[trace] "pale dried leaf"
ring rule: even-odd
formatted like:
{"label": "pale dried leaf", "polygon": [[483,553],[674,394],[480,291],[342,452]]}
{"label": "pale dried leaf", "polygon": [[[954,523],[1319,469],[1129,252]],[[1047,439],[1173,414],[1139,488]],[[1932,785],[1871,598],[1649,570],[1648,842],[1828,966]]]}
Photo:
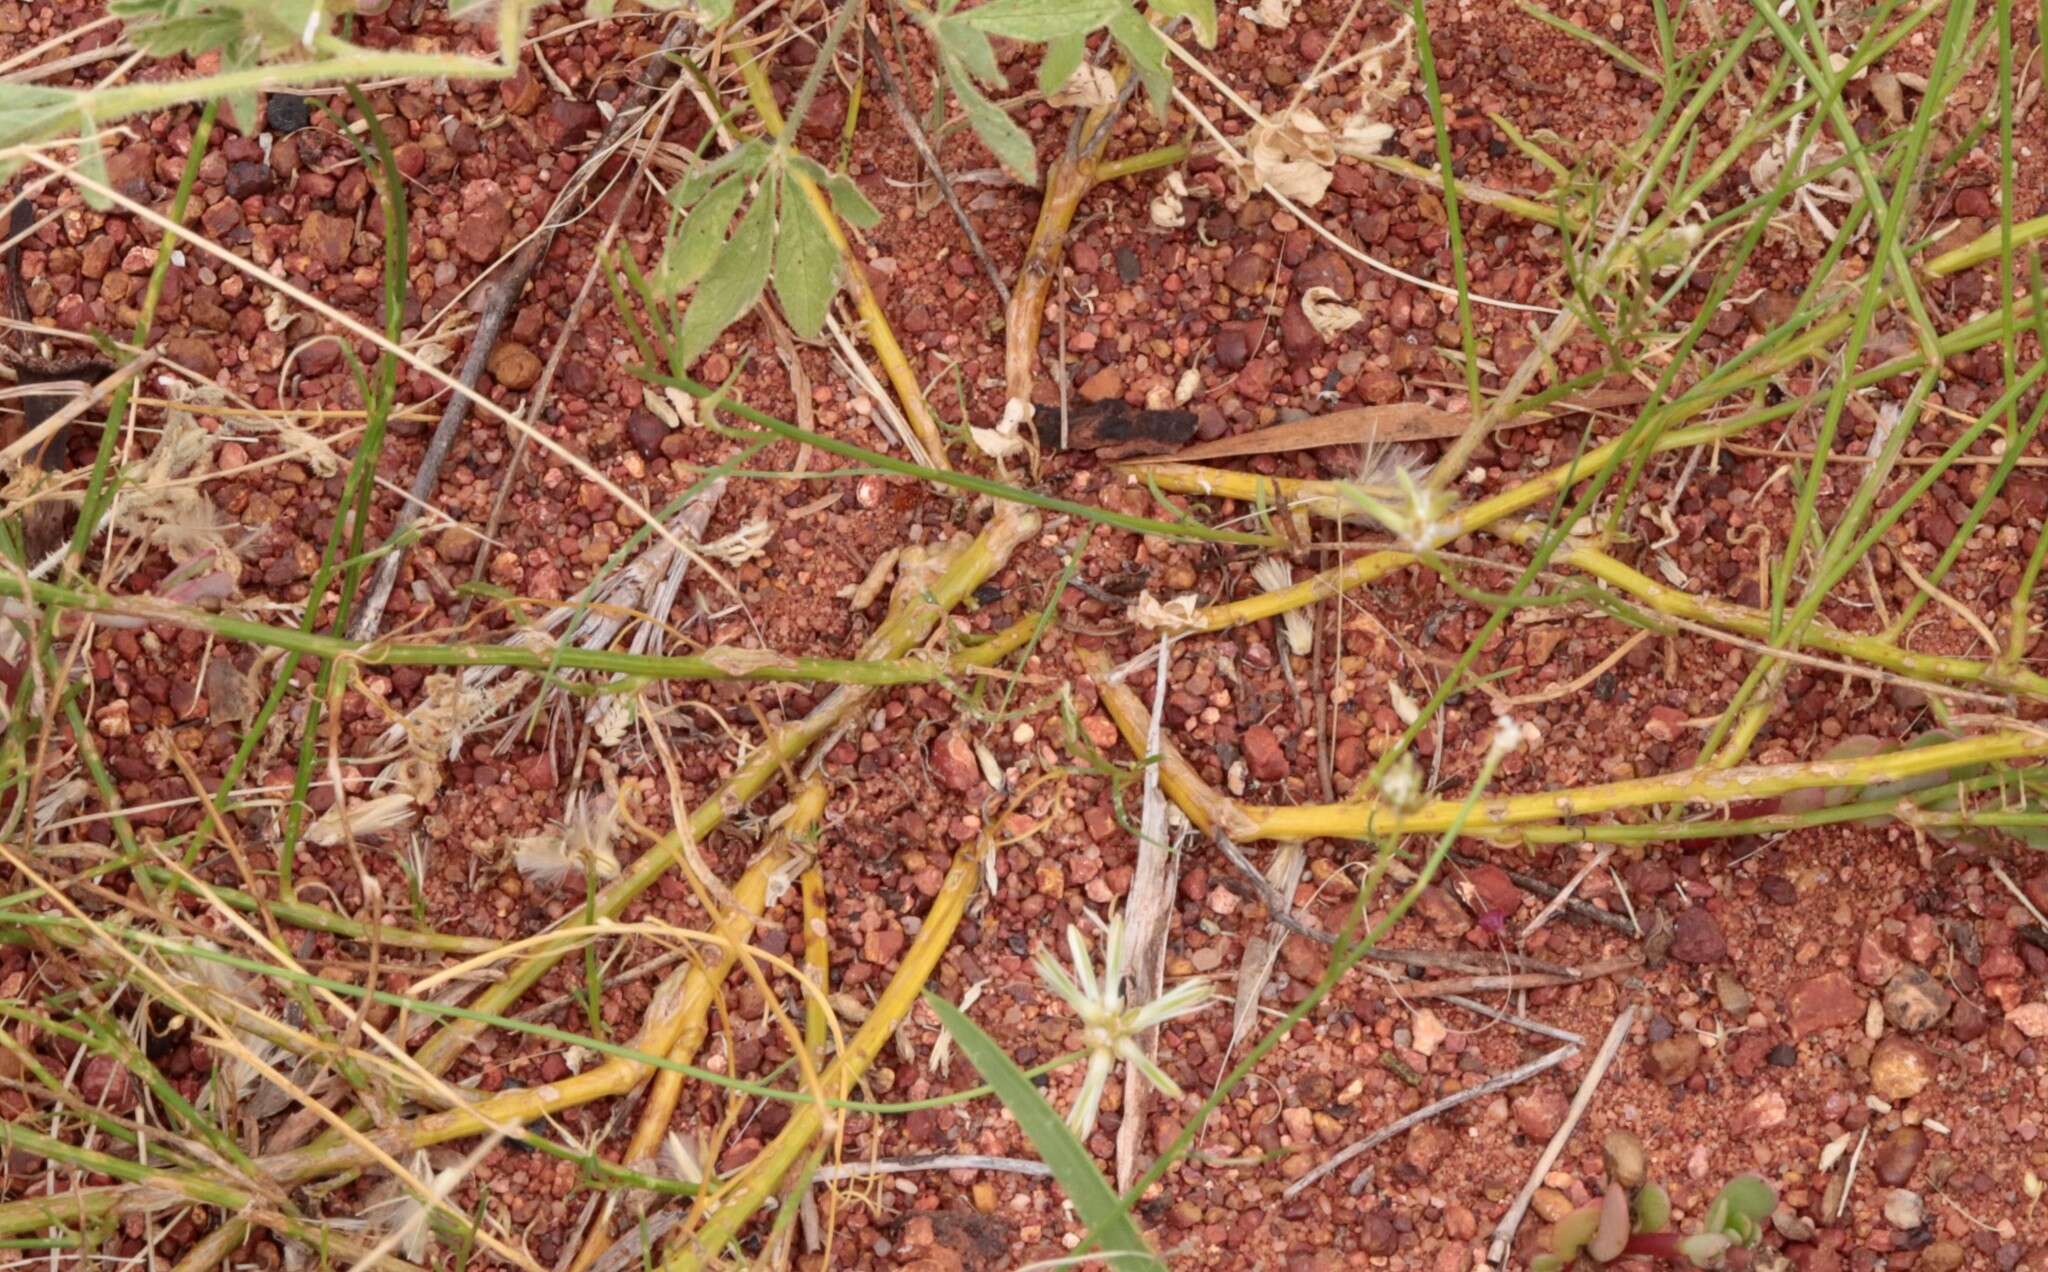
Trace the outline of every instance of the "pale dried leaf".
{"label": "pale dried leaf", "polygon": [[1109,105],[1115,98],[1117,91],[1116,81],[1107,68],[1086,61],[1078,65],[1062,87],[1048,98],[1049,105],[1059,108],[1076,108],[1092,110]]}
{"label": "pale dried leaf", "polygon": [[1329,189],[1337,156],[1335,141],[1326,124],[1307,107],[1297,107],[1279,118],[1259,124],[1252,132],[1247,149],[1250,166],[1249,187],[1253,190],[1269,190],[1306,206],[1317,206]]}
{"label": "pale dried leaf", "polygon": [[1128,608],[1127,615],[1132,622],[1145,629],[1170,633],[1202,630],[1195,618],[1199,600],[1192,592],[1162,603],[1147,590]]}
{"label": "pale dried leaf", "polygon": [[1184,227],[1187,223],[1185,203],[1189,193],[1179,171],[1169,173],[1160,190],[1150,202],[1148,211],[1150,221],[1155,228],[1166,230]]}
{"label": "pale dried leaf", "polygon": [[397,792],[362,801],[343,800],[329,809],[306,832],[306,841],[317,846],[335,846],[350,838],[362,838],[377,835],[403,827],[413,820],[416,810],[411,794]]}
{"label": "pale dried leaf", "polygon": [[1364,320],[1364,315],[1357,308],[1344,304],[1334,290],[1325,286],[1309,287],[1303,294],[1300,303],[1303,312],[1319,335],[1326,341],[1356,326]]}
{"label": "pale dried leaf", "polygon": [[898,547],[891,549],[876,560],[860,583],[842,588],[837,595],[848,600],[849,608],[855,610],[863,610],[869,607],[882,593],[895,571],[902,549]]}

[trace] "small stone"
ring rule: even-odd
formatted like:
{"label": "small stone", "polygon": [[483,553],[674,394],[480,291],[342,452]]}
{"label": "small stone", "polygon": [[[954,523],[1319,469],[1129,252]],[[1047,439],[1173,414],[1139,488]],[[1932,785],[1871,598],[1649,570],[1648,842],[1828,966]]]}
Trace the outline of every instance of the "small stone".
{"label": "small stone", "polygon": [[1880,1098],[1895,1103],[1912,1098],[1927,1087],[1934,1078],[1934,1064],[1932,1054],[1917,1043],[1892,1034],[1878,1043],[1871,1056],[1869,1073],[1872,1089]]}
{"label": "small stone", "polygon": [[1628,1189],[1638,1188],[1647,1177],[1647,1162],[1645,1149],[1637,1135],[1625,1130],[1615,1130],[1604,1137],[1602,1145],[1603,1166],[1607,1180]]}
{"label": "small stone", "polygon": [[1242,749],[1253,776],[1262,783],[1286,779],[1290,769],[1290,763],[1274,731],[1266,725],[1255,725],[1246,731],[1242,739]]}
{"label": "small stone", "polygon": [[1113,251],[1117,274],[1120,280],[1127,285],[1136,283],[1141,275],[1141,263],[1136,253],[1126,246],[1119,246]]}
{"label": "small stone", "polygon": [[1899,970],[1900,960],[1885,948],[1880,938],[1874,933],[1866,933],[1859,942],[1856,959],[1857,976],[1862,983],[1872,986],[1884,985]]}
{"label": "small stone", "polygon": [[1509,915],[1514,914],[1522,905],[1525,895],[1504,870],[1492,864],[1482,864],[1471,868],[1466,877],[1478,899],[1478,907],[1481,911]]}
{"label": "small stone", "polygon": [[1552,1188],[1539,1187],[1531,1198],[1531,1205],[1541,1218],[1550,1223],[1557,1223],[1572,1212],[1574,1208],[1570,1200],[1564,1193]]}
{"label": "small stone", "polygon": [[1874,1170],[1880,1182],[1889,1187],[1899,1187],[1908,1182],[1929,1144],[1929,1135],[1918,1126],[1903,1126],[1891,1133],[1880,1145],[1874,1157]]}
{"label": "small stone", "polygon": [[1788,1106],[1785,1097],[1775,1090],[1766,1090],[1749,1101],[1737,1119],[1737,1129],[1744,1133],[1762,1132],[1783,1124],[1788,1117]]}
{"label": "small stone", "polygon": [[480,536],[469,527],[458,523],[444,528],[435,538],[436,555],[443,561],[456,564],[466,564],[474,560],[480,543]]}
{"label": "small stone", "polygon": [[1887,1221],[1902,1231],[1919,1228],[1925,1219],[1924,1203],[1918,1193],[1905,1189],[1895,1189],[1885,1197],[1883,1212]]}
{"label": "small stone", "polygon": [[1687,1031],[1652,1044],[1649,1049],[1653,1076],[1668,1084],[1683,1082],[1697,1071],[1703,1045],[1695,1033]]}
{"label": "small stone", "polygon": [[1107,365],[1086,378],[1079,387],[1080,396],[1086,401],[1121,400],[1125,386],[1121,370]]}
{"label": "small stone", "polygon": [[1718,972],[1715,977],[1716,994],[1723,1011],[1734,1017],[1746,1017],[1753,1003],[1753,997],[1737,978],[1725,972]]}
{"label": "small stone", "polygon": [[934,743],[931,754],[931,763],[934,774],[945,787],[959,793],[974,791],[983,784],[981,770],[972,745],[968,738],[956,730],[948,730]]}
{"label": "small stone", "polygon": [[1250,356],[1252,345],[1250,336],[1242,323],[1232,323],[1224,326],[1218,331],[1214,345],[1214,354],[1219,366],[1225,370],[1236,371],[1244,367]]}
{"label": "small stone", "polygon": [[1272,260],[1255,252],[1241,252],[1234,254],[1225,268],[1225,281],[1232,290],[1245,295],[1249,295],[1262,288],[1271,273]]}
{"label": "small stone", "polygon": [[275,187],[275,174],[270,165],[261,162],[243,161],[229,165],[224,187],[230,198],[239,199],[270,193]]}
{"label": "small stone", "polygon": [[634,448],[643,459],[651,461],[660,456],[662,443],[669,434],[667,423],[652,412],[643,407],[634,409],[629,415],[626,424],[627,435]]}
{"label": "small stone", "polygon": [[492,379],[516,393],[524,389],[530,389],[540,377],[540,356],[516,340],[502,340],[491,352],[490,361],[484,365],[490,370]]}
{"label": "small stone", "polygon": [[1920,1254],[1913,1266],[1923,1272],[1955,1272],[1963,1266],[1966,1256],[1964,1248],[1956,1241],[1942,1240],[1928,1245]]}
{"label": "small stone", "polygon": [[281,136],[293,133],[308,127],[311,117],[311,103],[306,97],[291,93],[271,93],[265,102],[265,124],[269,130]]}
{"label": "small stone", "polygon": [[1675,918],[1675,934],[1669,955],[1678,961],[1691,964],[1707,964],[1725,961],[1728,956],[1728,945],[1718,923],[1704,907],[1695,905],[1681,912]]}
{"label": "small stone", "polygon": [[2048,1003],[2030,1001],[2006,1013],[2006,1021],[2028,1039],[2039,1039],[2048,1036]]}
{"label": "small stone", "polygon": [[299,246],[311,257],[331,270],[339,269],[347,263],[353,244],[355,228],[351,220],[314,210],[308,213],[300,226]]}
{"label": "small stone", "polygon": [[1794,1039],[1799,1040],[1825,1030],[1859,1023],[1864,1013],[1863,1002],[1846,976],[1839,972],[1830,972],[1804,982],[1792,991],[1789,1005],[1790,1023]]}
{"label": "small stone", "polygon": [[1988,1017],[1984,1010],[1968,998],[1958,999],[1953,1007],[1950,1016],[1950,1033],[1958,1042],[1967,1044],[1982,1038],[1989,1028]]}
{"label": "small stone", "polygon": [[1797,1063],[1797,1049],[1792,1043],[1778,1043],[1766,1055],[1767,1062],[1776,1067],[1791,1067]]}
{"label": "small stone", "polygon": [[1399,376],[1390,371],[1378,370],[1367,373],[1361,378],[1357,390],[1358,396],[1367,403],[1375,405],[1387,405],[1401,400],[1406,392],[1403,383]]}
{"label": "small stone", "polygon": [[1949,991],[1923,968],[1907,964],[1892,976],[1883,993],[1884,1014],[1895,1028],[1911,1033],[1922,1032],[1939,1024],[1948,1014],[1952,1001]]}
{"label": "small stone", "polygon": [[1334,292],[1340,301],[1350,303],[1356,294],[1355,281],[1349,262],[1335,250],[1325,250],[1310,257],[1295,269],[1292,278],[1292,288],[1297,297],[1314,287],[1325,287]]}
{"label": "small stone", "polygon": [[1568,1100],[1561,1092],[1545,1089],[1515,1099],[1511,1104],[1511,1112],[1518,1127],[1533,1141],[1547,1142],[1560,1126],[1568,1110]]}
{"label": "small stone", "polygon": [[474,205],[461,219],[456,230],[456,247],[471,261],[482,265],[491,261],[498,255],[500,246],[512,223],[512,210],[508,200],[499,191],[495,197],[485,197]]}

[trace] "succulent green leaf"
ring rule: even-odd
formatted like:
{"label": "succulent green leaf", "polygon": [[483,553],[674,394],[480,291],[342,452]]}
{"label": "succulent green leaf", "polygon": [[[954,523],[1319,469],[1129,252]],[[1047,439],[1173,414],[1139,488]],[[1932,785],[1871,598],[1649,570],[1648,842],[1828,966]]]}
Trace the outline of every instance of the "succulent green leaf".
{"label": "succulent green leaf", "polygon": [[680,362],[686,366],[696,361],[724,331],[758,301],[768,278],[773,231],[771,197],[764,191],[742,217],[728,245],[717,253],[683,315],[678,334]]}
{"label": "succulent green leaf", "polygon": [[1602,1208],[1597,1204],[1592,1204],[1573,1211],[1554,1224],[1551,1235],[1551,1249],[1567,1262],[1576,1257],[1598,1232]]}
{"label": "succulent green leaf", "polygon": [[1738,1216],[1747,1220],[1753,1225],[1760,1223],[1770,1215],[1777,1203],[1777,1195],[1771,1185],[1760,1176],[1753,1173],[1745,1173],[1730,1179],[1716,1199],[1717,1204],[1725,1203],[1729,1216]]}
{"label": "succulent green leaf", "polygon": [[1659,1184],[1650,1181],[1642,1186],[1636,1196],[1634,1206],[1634,1231],[1642,1233],[1660,1233],[1668,1227],[1671,1214],[1671,1202],[1668,1192]]}

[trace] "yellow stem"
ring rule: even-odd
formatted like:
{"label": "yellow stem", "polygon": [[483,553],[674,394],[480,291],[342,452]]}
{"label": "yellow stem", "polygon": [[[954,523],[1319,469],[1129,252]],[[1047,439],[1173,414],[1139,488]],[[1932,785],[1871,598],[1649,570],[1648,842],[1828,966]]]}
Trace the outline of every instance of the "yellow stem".
{"label": "yellow stem", "polygon": [[[710,1008],[737,960],[737,944],[748,939],[763,909],[770,880],[791,859],[793,841],[810,833],[822,812],[827,794],[823,785],[813,781],[790,802],[788,817],[730,891],[741,908],[721,915],[712,929],[730,943],[706,966],[694,967],[685,978],[680,1005],[681,1027],[666,1056],[678,1064],[692,1063],[707,1037]],[[646,1171],[646,1163],[655,1158],[671,1123],[685,1075],[673,1069],[655,1070],[635,1130],[622,1161],[630,1169]],[[610,1199],[593,1224],[568,1272],[585,1272],[613,1243],[613,1208]]]}
{"label": "yellow stem", "polygon": [[[876,355],[895,390],[903,414],[924,453],[923,462],[940,470],[949,468],[944,440],[925,400],[919,380],[911,368],[848,237],[833,210],[829,199],[809,176],[791,166],[786,175],[803,192],[832,241],[843,265],[849,289]],[[741,56],[737,61],[752,104],[772,135],[780,138],[786,124],[775,101],[765,72],[754,58]]]}
{"label": "yellow stem", "polygon": [[[990,836],[986,831],[976,846],[958,852],[911,946],[865,1022],[823,1076],[824,1090],[833,1098],[845,1099],[892,1036],[930,980],[974,893]],[[664,1264],[665,1272],[691,1272],[722,1257],[728,1244],[767,1199],[774,1194],[820,1136],[838,1129],[827,1124],[827,1106],[811,1102],[794,1106],[783,1130],[744,1171],[712,1210],[700,1230],[675,1242]]]}

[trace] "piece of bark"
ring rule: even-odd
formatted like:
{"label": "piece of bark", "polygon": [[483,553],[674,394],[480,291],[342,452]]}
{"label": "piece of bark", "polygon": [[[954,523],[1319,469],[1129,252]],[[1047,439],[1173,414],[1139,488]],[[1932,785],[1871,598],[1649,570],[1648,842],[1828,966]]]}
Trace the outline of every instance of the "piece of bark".
{"label": "piece of bark", "polygon": [[1072,404],[1068,410],[1063,444],[1061,410],[1058,406],[1037,405],[1034,421],[1041,447],[1050,449],[1102,451],[1104,458],[1125,458],[1166,453],[1181,447],[1193,434],[1197,421],[1194,412],[1176,409],[1155,410],[1131,407],[1118,398]]}

